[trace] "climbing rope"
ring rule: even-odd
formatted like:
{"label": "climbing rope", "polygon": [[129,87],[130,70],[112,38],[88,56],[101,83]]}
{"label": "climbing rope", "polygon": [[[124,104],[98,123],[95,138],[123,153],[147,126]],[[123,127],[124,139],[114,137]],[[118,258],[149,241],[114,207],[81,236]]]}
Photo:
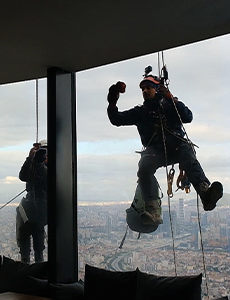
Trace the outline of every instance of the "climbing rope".
{"label": "climbing rope", "polygon": [[122,237],[122,240],[118,248],[121,249],[122,249],[124,243],[128,232],[128,226],[127,224],[126,229],[123,239]]}
{"label": "climbing rope", "polygon": [[[171,96],[172,102],[174,106],[176,112],[181,124],[182,129],[187,139],[187,141],[185,139],[183,140],[189,143],[190,144],[193,151],[196,156],[196,153],[194,147],[194,146],[198,146],[194,144],[193,144],[191,140],[190,140],[183,124],[183,122],[176,106],[176,104],[174,100],[172,94]],[[162,52],[162,64],[163,66],[161,70],[167,72],[166,66],[164,60],[164,54],[162,50],[161,54]],[[166,74],[167,78],[165,78],[165,84],[168,89],[169,84],[168,73]],[[177,136],[174,133],[174,135],[179,138],[181,137]],[[161,75],[162,77],[162,72]]]}
{"label": "climbing rope", "polygon": [[25,189],[18,194],[3,205],[0,207],[0,211],[2,209],[9,204],[18,197],[26,191],[26,189]]}
{"label": "climbing rope", "polygon": [[35,107],[36,113],[35,111],[36,115],[36,143],[38,143],[38,126],[39,128],[38,123],[38,79],[36,79],[35,82],[35,91],[36,109]]}
{"label": "climbing rope", "polygon": [[177,266],[176,259],[175,244],[174,235],[173,224],[171,212],[171,207],[170,198],[168,195],[168,206],[169,212],[170,226],[171,230],[172,242],[173,252],[174,264],[174,268],[175,276],[177,276]]}
{"label": "climbing rope", "polygon": [[198,222],[200,235],[201,247],[202,252],[203,268],[204,272],[205,282],[207,292],[208,300],[209,298],[209,293],[208,282],[208,278],[206,270],[205,256],[204,252],[203,241],[201,225],[200,220],[199,202],[198,192],[197,194],[197,206]]}
{"label": "climbing rope", "polygon": [[[169,214],[170,224],[172,240],[173,253],[174,263],[174,270],[176,277],[177,275],[177,265],[176,260],[175,245],[174,234],[172,218],[171,211],[170,195],[168,190],[168,204]],[[162,134],[163,144],[164,148],[165,160],[165,168],[166,172],[167,182],[168,183],[169,176],[168,167],[167,150],[166,145],[166,141],[163,124],[162,117],[161,113],[160,115],[160,119]]]}
{"label": "climbing rope", "polygon": [[[205,278],[206,287],[208,298],[209,300],[209,298],[208,279],[206,269],[205,257],[204,250],[202,233],[200,220],[199,201],[199,196],[197,192],[197,206],[198,222],[200,235],[200,239],[202,254],[203,266]],[[175,109],[181,124],[183,130],[187,139],[187,141],[191,147],[194,154],[196,157],[196,153],[194,148],[195,144],[192,143],[188,136],[184,126],[180,115],[176,106],[176,104],[174,100],[173,99],[173,95],[171,98]],[[163,50],[162,52],[162,59],[163,67],[165,66],[164,59]],[[166,86],[168,89],[168,83],[166,80]],[[162,124],[162,133],[163,131],[163,121]],[[169,204],[170,206],[169,196],[168,199]],[[165,138],[164,134],[163,137],[164,138]],[[164,141],[164,145],[165,147],[165,143]],[[158,57],[159,59],[159,56]],[[167,128],[166,129],[167,131]],[[166,148],[165,149],[166,151]],[[170,217],[171,219],[171,216]]]}
{"label": "climbing rope", "polygon": [[159,79],[161,75],[160,62],[160,54],[158,51],[158,73]]}

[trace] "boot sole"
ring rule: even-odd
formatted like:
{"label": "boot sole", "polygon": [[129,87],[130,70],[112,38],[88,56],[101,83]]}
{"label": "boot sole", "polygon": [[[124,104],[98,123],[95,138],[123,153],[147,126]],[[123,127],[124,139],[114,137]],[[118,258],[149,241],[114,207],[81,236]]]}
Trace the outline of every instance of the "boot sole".
{"label": "boot sole", "polygon": [[203,204],[203,207],[205,211],[209,211],[213,210],[216,206],[216,204],[218,201],[223,195],[223,187],[221,183],[219,182],[213,182],[208,193],[209,193],[209,200],[207,201],[208,202]]}

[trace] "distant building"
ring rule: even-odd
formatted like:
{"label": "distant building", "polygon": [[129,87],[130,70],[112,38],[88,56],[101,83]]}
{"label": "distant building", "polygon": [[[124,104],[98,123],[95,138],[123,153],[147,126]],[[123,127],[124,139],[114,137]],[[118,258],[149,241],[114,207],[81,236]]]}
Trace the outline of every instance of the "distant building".
{"label": "distant building", "polygon": [[108,239],[110,239],[112,228],[112,221],[110,216],[107,216],[106,227],[106,232]]}
{"label": "distant building", "polygon": [[[162,212],[163,218],[163,224],[160,225],[159,228],[158,232],[163,232],[165,238],[166,237],[170,237],[171,235],[171,224],[170,220],[169,211],[165,209],[164,208]],[[177,214],[175,210],[171,210],[171,216],[172,222],[174,233],[175,235],[178,232],[177,227]]]}
{"label": "distant building", "polygon": [[206,212],[202,214],[201,217],[201,226],[205,227],[206,225],[207,227],[208,223],[207,213]]}
{"label": "distant building", "polygon": [[184,200],[185,199],[181,198],[179,200],[178,216],[178,229],[179,233],[182,233],[184,230],[185,217],[184,212]]}
{"label": "distant building", "polygon": [[228,245],[227,249],[230,254],[230,226],[228,226],[227,231],[227,233]]}
{"label": "distant building", "polygon": [[219,227],[220,238],[223,239],[224,238],[225,239],[227,235],[227,228],[226,224],[220,224]]}
{"label": "distant building", "polygon": [[170,234],[170,226],[169,215],[168,210],[164,210],[164,208],[162,212],[163,220],[163,224],[160,225],[158,229],[159,232],[163,232],[165,237],[169,236]]}

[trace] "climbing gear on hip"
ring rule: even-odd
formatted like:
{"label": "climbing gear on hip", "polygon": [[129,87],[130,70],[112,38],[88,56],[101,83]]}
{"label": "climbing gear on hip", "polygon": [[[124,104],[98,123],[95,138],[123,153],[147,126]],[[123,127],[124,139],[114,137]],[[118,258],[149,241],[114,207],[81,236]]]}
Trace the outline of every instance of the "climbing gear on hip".
{"label": "climbing gear on hip", "polygon": [[179,189],[184,190],[185,190],[186,193],[190,193],[190,189],[191,183],[190,183],[186,174],[184,170],[180,169],[180,173],[179,174],[176,182],[177,188],[176,193]]}
{"label": "climbing gear on hip", "polygon": [[173,196],[172,187],[175,171],[175,170],[173,166],[173,164],[170,170],[167,175],[167,182],[168,186],[167,193],[170,198],[174,197]]}

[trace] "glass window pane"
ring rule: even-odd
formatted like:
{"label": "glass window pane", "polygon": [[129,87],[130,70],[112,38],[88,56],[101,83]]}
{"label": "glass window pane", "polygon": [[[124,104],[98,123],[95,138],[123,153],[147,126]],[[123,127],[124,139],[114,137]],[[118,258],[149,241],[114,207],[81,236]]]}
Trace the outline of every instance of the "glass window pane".
{"label": "glass window pane", "polygon": [[[142,104],[143,100],[139,84],[143,77],[145,67],[151,65],[154,75],[158,75],[158,67],[157,54],[152,54],[122,62],[78,73],[78,172],[79,278],[84,279],[84,268],[86,263],[106,269],[123,271],[134,270],[137,266],[141,271],[164,276],[173,276],[175,272],[167,194],[166,173],[164,168],[157,170],[156,175],[163,192],[162,207],[163,224],[153,233],[142,234],[138,240],[138,233],[129,230],[122,249],[118,249],[126,230],[126,211],[132,203],[137,183],[137,170],[140,157],[136,150],[140,151],[142,147],[136,126],[112,126],[107,116],[107,95],[109,87],[119,81],[124,81],[127,86],[125,94],[121,94],[117,104],[120,112]],[[223,37],[164,51],[164,57],[169,73],[169,90],[192,110],[194,117],[192,124],[183,124],[189,136],[200,149],[196,148],[197,157],[210,181],[221,181],[224,187],[224,196],[213,211],[205,212],[200,201],[200,219],[210,294],[216,297],[227,295],[230,291],[229,272],[230,249],[229,196],[229,122],[228,118],[229,108],[229,61],[227,53],[230,41],[228,35]],[[176,173],[173,186],[173,197],[171,201],[171,213],[175,247],[176,266],[178,275],[198,274],[203,271],[203,261],[197,212],[195,190],[191,187],[191,193],[187,194],[183,190],[176,191],[176,180],[179,173],[178,165],[175,166]],[[202,293],[206,294],[206,289],[204,284]]]}
{"label": "glass window pane", "polygon": [[[1,229],[0,244],[1,254],[16,260],[21,260],[20,250],[26,252],[26,259],[30,259],[30,263],[34,262],[34,249],[35,247],[40,256],[43,251],[39,245],[43,243],[43,236],[45,245],[44,257],[47,261],[47,243],[46,232],[44,238],[42,230],[38,231],[35,219],[31,220],[33,210],[33,217],[36,213],[38,223],[41,219],[41,216],[46,213],[46,195],[41,183],[45,186],[44,174],[37,175],[43,168],[43,162],[38,158],[39,150],[35,155],[36,159],[36,163],[27,164],[27,171],[26,178],[19,179],[19,173],[35,142],[45,139],[46,139],[47,124],[46,117],[46,80],[39,80],[38,87],[38,108],[36,111],[36,96],[35,81],[28,81],[12,84],[2,85],[0,93],[0,109],[1,113],[0,122],[1,130],[0,153],[1,166],[0,189],[0,222]],[[23,197],[29,203],[20,207]],[[35,246],[33,247],[31,233],[33,233]],[[39,191],[42,189],[44,193],[42,198]],[[38,206],[32,208],[32,202]],[[21,214],[23,206],[25,215]],[[31,245],[29,245],[29,235],[31,240]],[[40,204],[44,201],[44,207]],[[27,216],[31,222],[27,222]],[[29,169],[33,167],[33,172]],[[44,231],[47,232],[47,227]],[[16,214],[16,207],[18,212]]]}

